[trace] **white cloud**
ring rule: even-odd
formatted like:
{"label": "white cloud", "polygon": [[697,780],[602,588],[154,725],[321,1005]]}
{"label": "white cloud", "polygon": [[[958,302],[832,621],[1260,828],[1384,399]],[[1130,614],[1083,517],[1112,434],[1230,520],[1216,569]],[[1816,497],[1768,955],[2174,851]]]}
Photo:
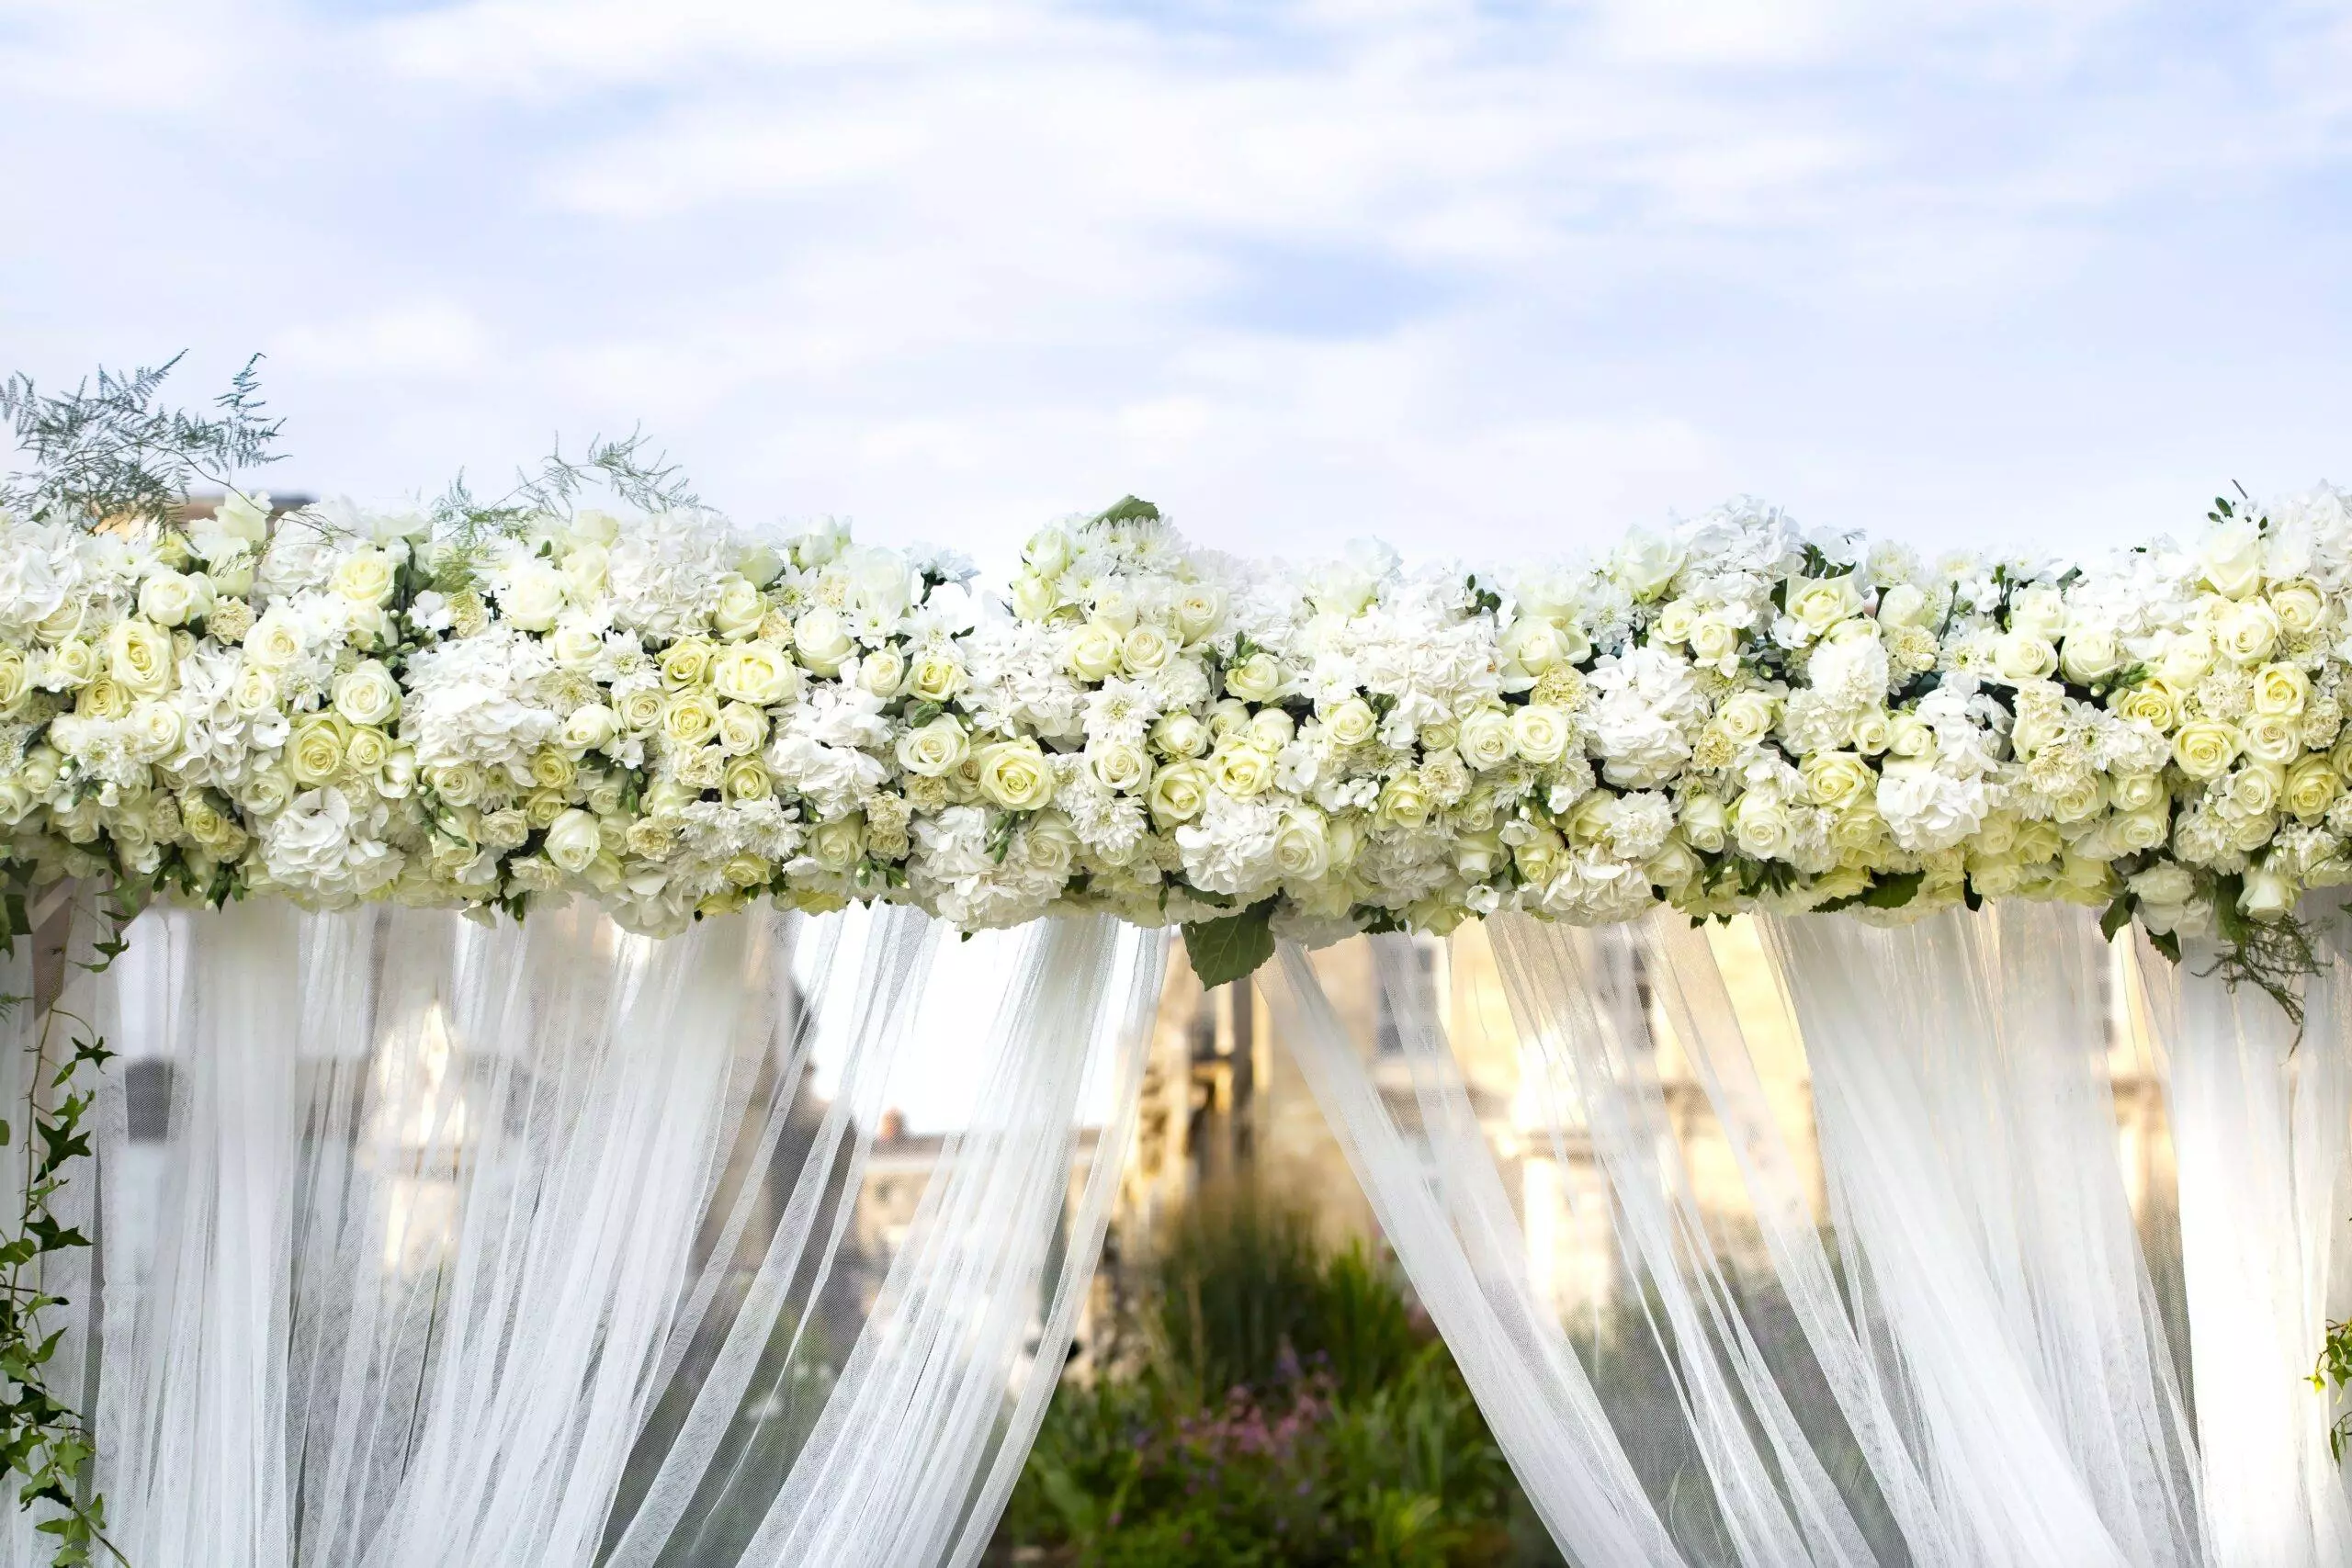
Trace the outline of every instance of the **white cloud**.
{"label": "white cloud", "polygon": [[217,365],[263,345],[298,446],[289,482],[393,491],[528,457],[547,435],[649,422],[718,500],[749,514],[848,513],[885,536],[948,535],[1001,552],[1037,518],[1145,492],[1221,545],[1301,549],[1375,529],[1475,550],[1562,545],[1755,489],[1826,522],[1915,531],[2147,528],[2152,496],[2180,484],[2185,517],[2217,474],[2283,486],[2333,462],[2352,403],[2332,368],[2352,347],[2341,276],[2352,32],[2330,8],[2281,0],[2188,25],[2166,8],[2117,0],[1892,4],[1880,0],[1619,0],[1500,8],[1455,0],[1116,7],[1046,0],[880,0],[831,6],[727,0],[474,0],[390,17],[276,0],[26,0],[0,26],[0,82],[26,106],[8,186],[33,222],[0,261],[0,333],[45,376],[188,344]]}

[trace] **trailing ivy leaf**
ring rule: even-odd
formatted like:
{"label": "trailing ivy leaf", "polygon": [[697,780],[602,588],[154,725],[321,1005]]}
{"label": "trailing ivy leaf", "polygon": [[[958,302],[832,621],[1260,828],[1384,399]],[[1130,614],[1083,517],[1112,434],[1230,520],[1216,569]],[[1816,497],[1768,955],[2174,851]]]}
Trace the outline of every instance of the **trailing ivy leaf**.
{"label": "trailing ivy leaf", "polygon": [[1185,923],[1182,928],[1189,961],[1204,987],[1212,987],[1248,976],[1272,956],[1276,945],[1270,928],[1274,901],[1269,899],[1234,915],[1205,921]]}

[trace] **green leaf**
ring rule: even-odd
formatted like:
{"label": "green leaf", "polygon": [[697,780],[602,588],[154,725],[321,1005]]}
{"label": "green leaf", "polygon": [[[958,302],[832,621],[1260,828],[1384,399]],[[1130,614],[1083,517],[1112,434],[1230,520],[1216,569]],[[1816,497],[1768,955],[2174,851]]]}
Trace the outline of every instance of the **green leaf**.
{"label": "green leaf", "polygon": [[1860,903],[1871,908],[1885,909],[1899,908],[1908,904],[1916,895],[1924,879],[1924,871],[1884,874],[1860,894]]}
{"label": "green leaf", "polygon": [[1161,520],[1162,513],[1155,504],[1130,494],[1098,514],[1093,521],[1098,523],[1112,524],[1141,521],[1157,522]]}
{"label": "green leaf", "polygon": [[2117,897],[2102,914],[2099,924],[2103,937],[2111,942],[2118,933],[2131,923],[2135,902],[2134,896],[2127,893]]}
{"label": "green leaf", "polygon": [[1204,987],[1212,987],[1248,976],[1272,956],[1275,947],[1270,923],[1274,903],[1270,898],[1238,914],[1211,920],[1187,923],[1182,928],[1189,960]]}
{"label": "green leaf", "polygon": [[2151,932],[2147,933],[2150,946],[2172,963],[2178,965],[2182,961],[2182,953],[2177,932]]}

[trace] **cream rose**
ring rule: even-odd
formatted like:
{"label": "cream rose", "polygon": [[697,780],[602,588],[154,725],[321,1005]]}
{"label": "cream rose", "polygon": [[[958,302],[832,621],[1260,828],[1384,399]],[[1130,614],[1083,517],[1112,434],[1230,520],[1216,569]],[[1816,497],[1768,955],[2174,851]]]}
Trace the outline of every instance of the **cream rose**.
{"label": "cream rose", "polygon": [[2292,716],[2256,713],[2247,717],[2238,728],[2242,748],[2245,754],[2268,763],[2284,764],[2301,755],[2303,750],[2300,723]]}
{"label": "cream rose", "polygon": [[1264,749],[1244,740],[1233,740],[1219,745],[1209,758],[1209,766],[1217,789],[1233,798],[1248,798],[1262,793],[1273,784],[1275,768],[1273,756]]}
{"label": "cream rose", "polygon": [[1742,853],[1758,860],[1770,860],[1784,856],[1793,841],[1794,825],[1785,803],[1777,795],[1766,790],[1753,790],[1741,795],[1733,811],[1734,836]]}
{"label": "cream rose", "polygon": [[797,694],[801,680],[800,671],[785,649],[761,638],[727,645],[710,662],[711,691],[721,700],[746,703],[758,708],[786,704]]}
{"label": "cream rose", "polygon": [[1350,696],[1323,710],[1322,721],[1325,731],[1337,746],[1351,748],[1370,742],[1377,731],[1377,717],[1370,705],[1360,697]]}
{"label": "cream rose", "polygon": [[560,733],[560,743],[582,750],[600,749],[611,742],[618,734],[620,727],[618,718],[613,709],[602,703],[590,703],[574,709],[567,718]]}
{"label": "cream rose", "polygon": [[1686,840],[1695,849],[1705,853],[1719,853],[1727,842],[1729,830],[1728,815],[1722,800],[1713,795],[1696,794],[1685,798],[1679,814],[1680,829]]}
{"label": "cream rose", "polygon": [[748,578],[729,573],[722,581],[713,613],[713,625],[722,637],[730,640],[747,639],[757,634],[769,607],[756,586]]}
{"label": "cream rose", "polygon": [[305,787],[315,787],[332,780],[343,770],[347,732],[339,719],[330,715],[310,716],[296,727],[285,754],[286,762],[296,782]]}
{"label": "cream rose", "polygon": [[671,694],[663,704],[662,717],[662,733],[669,743],[675,748],[693,748],[707,742],[716,732],[719,720],[718,706],[711,696],[700,691],[681,691]]}
{"label": "cream rose", "polygon": [[260,615],[247,634],[243,643],[245,660],[252,664],[272,671],[284,670],[301,657],[306,644],[298,622],[284,606],[274,605]]}
{"label": "cream rose", "polygon": [[2196,720],[2183,726],[2174,737],[2173,749],[2175,761],[2188,777],[2202,780],[2217,777],[2226,770],[2240,751],[2240,736],[2234,728],[2225,723],[2211,720]]}
{"label": "cream rose", "polygon": [[1279,663],[1272,654],[1260,650],[1226,671],[1225,687],[1229,694],[1245,702],[1262,703],[1272,700],[1282,687],[1282,671]]}
{"label": "cream rose", "polygon": [[837,614],[820,605],[803,614],[794,625],[794,641],[801,663],[821,676],[834,675],[854,650],[854,643]]}
{"label": "cream rose", "polygon": [[386,726],[398,715],[401,696],[398,683],[385,665],[371,659],[335,677],[332,690],[334,709],[354,725]]}
{"label": "cream rose", "polygon": [[605,652],[604,638],[593,625],[574,617],[561,618],[548,641],[548,650],[559,666],[571,671],[587,671],[599,662]]}
{"label": "cream rose", "polygon": [[387,550],[365,546],[339,559],[331,576],[331,587],[344,598],[355,604],[371,606],[384,606],[394,596],[397,576],[397,563]]}
{"label": "cream rose", "polygon": [[2255,591],[2261,583],[2263,547],[2261,535],[2254,525],[2243,521],[2231,521],[2212,527],[2199,545],[2198,554],[2203,580],[2226,597],[2237,600]]}
{"label": "cream rose", "polygon": [[944,704],[962,692],[969,682],[967,672],[957,660],[946,653],[934,650],[920,654],[909,668],[908,691],[920,703]]}
{"label": "cream rose", "polygon": [[2326,758],[2314,756],[2302,759],[2288,766],[2283,795],[2285,808],[2302,821],[2311,822],[2322,817],[2342,791],[2342,777]]}
{"label": "cream rose", "polygon": [[1148,783],[1151,773],[1150,763],[1142,747],[1131,741],[1115,739],[1101,739],[1087,748],[1087,759],[1093,776],[1107,789],[1119,793],[1131,793],[1140,790]]}
{"label": "cream rose", "polygon": [[2255,672],[2253,702],[2256,712],[2263,715],[2295,716],[2303,712],[2311,692],[2310,677],[2301,669],[2290,664],[2271,663],[2261,667]]}
{"label": "cream rose", "polygon": [[187,575],[165,570],[151,574],[141,585],[138,601],[140,615],[155,624],[168,627],[177,627],[191,619],[201,619],[210,606],[212,596],[210,581],[201,574]]}
{"label": "cream rose", "polygon": [[602,851],[602,834],[596,818],[584,809],[573,808],[563,811],[548,829],[541,852],[571,876],[584,874]]}
{"label": "cream rose", "polygon": [[2269,604],[2283,630],[2290,635],[2303,636],[2317,632],[2327,620],[2327,603],[2317,585],[2305,579],[2274,585],[2267,595]]}
{"label": "cream rose", "polygon": [[1506,764],[1514,753],[1510,715],[1501,709],[1485,708],[1476,711],[1463,720],[1455,740],[1462,758],[1471,768],[1483,773]]}
{"label": "cream rose", "polygon": [[1540,767],[1555,762],[1566,752],[1572,731],[1566,712],[1544,704],[1531,704],[1518,709],[1510,718],[1511,741],[1519,755]]}
{"label": "cream rose", "polygon": [[1711,614],[1700,618],[1693,626],[1688,642],[1691,657],[1701,664],[1719,668],[1737,652],[1740,637],[1740,628]]}
{"label": "cream rose", "polygon": [[673,689],[684,689],[703,683],[709,676],[716,650],[707,639],[694,636],[675,641],[661,654],[659,665],[664,684]]}
{"label": "cream rose", "polygon": [[1197,758],[1208,748],[1209,740],[1206,727],[1193,715],[1182,711],[1164,716],[1154,724],[1149,733],[1150,741],[1164,756],[1182,759]]}
{"label": "cream rose", "polygon": [[2167,680],[2151,677],[2120,692],[2110,693],[2108,699],[2109,706],[2124,719],[2146,724],[2160,733],[2168,733],[2179,718],[2181,701],[2179,691]]}
{"label": "cream rose", "polygon": [[729,801],[765,801],[772,796],[774,788],[772,776],[764,764],[756,757],[737,757],[728,762],[721,776],[720,788]]}
{"label": "cream rose", "polygon": [[944,777],[955,772],[968,754],[968,737],[956,718],[944,715],[902,734],[896,744],[896,754],[902,769],[923,777]]}
{"label": "cream rose", "polygon": [[2105,680],[2121,667],[2124,650],[2111,625],[2095,623],[2075,626],[2068,630],[2061,648],[2061,667],[2068,680],[2086,685]]}
{"label": "cream rose", "polygon": [[1025,738],[990,743],[978,750],[979,789],[989,800],[1003,809],[1025,811],[1041,808],[1052,799],[1055,784],[1052,767],[1035,739]]}
{"label": "cream rose", "polygon": [[745,702],[729,702],[721,708],[717,733],[718,742],[724,752],[731,756],[746,755],[758,750],[768,737],[769,726],[765,714],[758,707]]}
{"label": "cream rose", "polygon": [[2275,649],[2281,630],[2278,615],[2266,602],[2251,601],[2226,605],[2216,618],[2214,642],[2222,656],[2243,667],[2257,664],[2267,659]]}
{"label": "cream rose", "polygon": [[389,737],[380,729],[362,727],[351,729],[345,743],[345,759],[347,766],[360,774],[373,774],[384,767],[390,759],[392,749]]}
{"label": "cream rose", "polygon": [[1717,711],[1714,721],[1720,731],[1736,745],[1744,746],[1758,740],[1770,731],[1774,716],[1772,701],[1769,696],[1758,692],[1738,692],[1727,698]]}
{"label": "cream rose", "polygon": [[1900,627],[1924,626],[1933,610],[1925,593],[1914,584],[1904,582],[1892,585],[1881,592],[1876,619],[1885,625]]}
{"label": "cream rose", "polygon": [[1117,671],[1121,641],[1119,632],[1102,621],[1091,621],[1068,632],[1062,642],[1061,658],[1064,668],[1079,681],[1100,683]]}
{"label": "cream rose", "polygon": [[867,693],[887,701],[898,695],[906,680],[906,664],[903,655],[894,649],[886,647],[868,652],[858,660],[857,684]]}
{"label": "cream rose", "polygon": [[1808,757],[1800,770],[1813,799],[1817,805],[1839,808],[1853,806],[1875,789],[1876,773],[1858,755],[1848,752],[1827,752]]}
{"label": "cream rose", "polygon": [[1125,635],[1120,649],[1120,662],[1126,671],[1135,675],[1148,675],[1157,672],[1165,667],[1174,652],[1167,635],[1156,626],[1144,623],[1135,626]]}
{"label": "cream rose", "polygon": [[171,685],[175,650],[170,632],[141,618],[120,620],[107,634],[107,670],[111,678],[133,694],[149,696],[160,694]]}
{"label": "cream rose", "polygon": [[1153,818],[1164,827],[1186,822],[1198,816],[1204,805],[1211,786],[1207,770],[1200,763],[1190,760],[1174,761],[1159,769],[1154,776],[1147,797]]}
{"label": "cream rose", "polygon": [[1858,614],[1862,606],[1853,573],[1829,579],[1794,579],[1786,599],[1786,613],[1817,637],[1838,622]]}
{"label": "cream rose", "polygon": [[616,711],[625,729],[639,733],[649,731],[660,723],[667,698],[662,689],[644,687],[616,695]]}
{"label": "cream rose", "polygon": [[1420,777],[1413,773],[1401,773],[1389,779],[1381,791],[1377,809],[1380,819],[1390,826],[1407,829],[1417,829],[1426,824],[1434,805]]}

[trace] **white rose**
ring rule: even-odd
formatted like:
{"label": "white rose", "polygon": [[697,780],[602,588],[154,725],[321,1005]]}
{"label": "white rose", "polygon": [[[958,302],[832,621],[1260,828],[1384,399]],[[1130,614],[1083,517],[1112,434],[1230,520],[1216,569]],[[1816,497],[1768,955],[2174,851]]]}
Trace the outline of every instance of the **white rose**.
{"label": "white rose", "polygon": [[562,575],[545,563],[536,560],[518,564],[510,570],[496,592],[500,613],[508,623],[523,630],[540,632],[551,629],[566,601]]}
{"label": "white rose", "polygon": [[1995,642],[1993,655],[1994,671],[2003,680],[2015,682],[2045,678],[2057,669],[2059,661],[2057,652],[2047,638],[2035,632],[2014,629],[2001,635]]}
{"label": "white rose", "polygon": [[175,649],[170,633],[147,622],[137,618],[118,622],[107,634],[107,673],[129,692],[140,695],[154,695],[164,692],[171,684]]}
{"label": "white rose", "polygon": [[1016,618],[1027,622],[1041,622],[1049,617],[1059,604],[1059,594],[1052,583],[1033,574],[1024,573],[1014,580],[1010,595],[1011,607]]}
{"label": "white rose", "polygon": [[2211,527],[2198,549],[2203,579],[2219,592],[2233,599],[2242,598],[2259,586],[2262,577],[2262,536],[2251,523],[2234,520]]}
{"label": "white rose", "polygon": [[592,703],[575,708],[566,720],[560,734],[560,742],[568,747],[583,750],[602,748],[609,743],[619,732],[618,717],[610,707],[601,703]]}
{"label": "white rose", "polygon": [[1097,683],[1109,678],[1117,669],[1121,642],[1120,633],[1105,622],[1091,621],[1070,631],[1062,641],[1062,662],[1069,673],[1080,681]]}
{"label": "white rose", "polygon": [[1519,755],[1540,766],[1557,761],[1566,750],[1572,730],[1566,712],[1549,705],[1532,704],[1518,709],[1510,719],[1511,741]]}
{"label": "white rose", "polygon": [[1915,585],[1906,582],[1893,585],[1882,592],[1876,617],[1885,625],[1901,627],[1924,626],[1931,613],[1931,607],[1926,595]]}
{"label": "white rose", "polygon": [[764,707],[785,704],[795,696],[800,685],[800,671],[785,649],[762,638],[729,644],[713,660],[710,674],[713,692],[723,699]]}
{"label": "white rose", "polygon": [[2277,615],[2266,602],[2257,600],[2228,604],[2215,619],[2215,647],[2222,656],[2242,666],[2255,665],[2267,659],[2275,649],[2281,627]]}
{"label": "white rose", "polygon": [[2065,633],[2061,650],[2061,664],[2066,678],[2080,684],[2089,684],[2105,679],[2121,667],[2123,651],[2113,626],[2103,623],[2076,624]]}
{"label": "white rose", "polygon": [[1182,759],[1196,758],[1207,749],[1209,739],[1206,728],[1197,716],[1188,712],[1178,712],[1164,716],[1153,725],[1149,737],[1154,745],[1166,756]]}
{"label": "white rose", "polygon": [[896,744],[896,753],[902,769],[923,777],[943,777],[954,772],[964,761],[968,751],[968,738],[956,718],[944,715],[901,735]]}
{"label": "white rose", "polygon": [[2307,704],[2311,688],[2310,677],[2301,668],[2282,663],[2270,663],[2255,671],[2253,705],[2258,714],[2280,716],[2300,716]]}
{"label": "white rose", "polygon": [[1461,723],[1456,745],[1464,761],[1475,770],[1485,772],[1502,766],[1514,754],[1510,715],[1499,709],[1483,708],[1473,713]]}
{"label": "white rose", "polygon": [[2267,860],[2246,872],[2238,905],[2245,914],[2258,919],[2277,919],[2293,908],[2298,891],[2292,879]]}
{"label": "white rose", "polygon": [[1739,628],[1713,615],[1701,617],[1692,626],[1688,642],[1693,659],[1703,664],[1717,667],[1736,653],[1740,636]]}
{"label": "white rose", "polygon": [[852,653],[854,646],[837,614],[821,606],[805,612],[794,625],[795,644],[802,663],[820,675],[831,676]]}
{"label": "white rose", "polygon": [[1271,701],[1282,688],[1282,672],[1279,663],[1270,653],[1260,650],[1228,670],[1225,678],[1225,687],[1229,694],[1247,702],[1261,703]]}
{"label": "white rose", "polygon": [[560,815],[547,831],[542,852],[567,874],[579,876],[587,871],[602,850],[602,834],[595,817],[582,809],[570,808]]}
{"label": "white rose", "polygon": [[1770,860],[1784,855],[1793,841],[1794,825],[1784,802],[1770,791],[1751,791],[1743,795],[1736,803],[1732,816],[1736,840],[1742,852],[1757,860]]}
{"label": "white rose", "polygon": [[2046,585],[2038,585],[2027,589],[2015,596],[2010,610],[2009,629],[2028,631],[2048,639],[2058,638],[2066,623],[2066,609],[2060,591]]}
{"label": "white rose", "polygon": [[1681,566],[1681,551],[1670,541],[1637,529],[1618,549],[1612,560],[1613,575],[1638,598],[1653,598],[1670,583]]}
{"label": "white rose", "polygon": [[1330,863],[1330,844],[1325,817],[1313,807],[1303,806],[1284,812],[1274,840],[1274,862],[1283,880],[1295,884],[1309,883],[1323,876]]}
{"label": "white rose", "polygon": [[1323,715],[1324,728],[1335,744],[1343,747],[1360,746],[1371,740],[1377,729],[1377,718],[1372,707],[1361,698],[1351,696],[1330,706]]}
{"label": "white rose", "polygon": [[177,627],[191,619],[200,619],[209,612],[213,599],[210,581],[202,574],[188,575],[162,570],[149,576],[141,586],[138,604],[140,615],[162,626]]}
{"label": "white rose", "polygon": [[569,670],[584,671],[595,665],[605,653],[602,634],[589,622],[567,615],[560,620],[548,644],[549,653],[560,667]]}
{"label": "white rose", "polygon": [[379,726],[388,725],[400,710],[401,690],[386,666],[372,659],[334,678],[332,699],[336,711],[355,725]]}
{"label": "white rose", "polygon": [[906,663],[903,656],[894,649],[886,647],[865,654],[859,661],[857,682],[867,693],[886,700],[896,696],[906,680]]}
{"label": "white rose", "polygon": [[1148,782],[1151,771],[1149,761],[1140,746],[1131,741],[1118,740],[1099,740],[1087,747],[1088,762],[1094,777],[1106,788],[1117,793],[1132,793],[1144,787]]}

